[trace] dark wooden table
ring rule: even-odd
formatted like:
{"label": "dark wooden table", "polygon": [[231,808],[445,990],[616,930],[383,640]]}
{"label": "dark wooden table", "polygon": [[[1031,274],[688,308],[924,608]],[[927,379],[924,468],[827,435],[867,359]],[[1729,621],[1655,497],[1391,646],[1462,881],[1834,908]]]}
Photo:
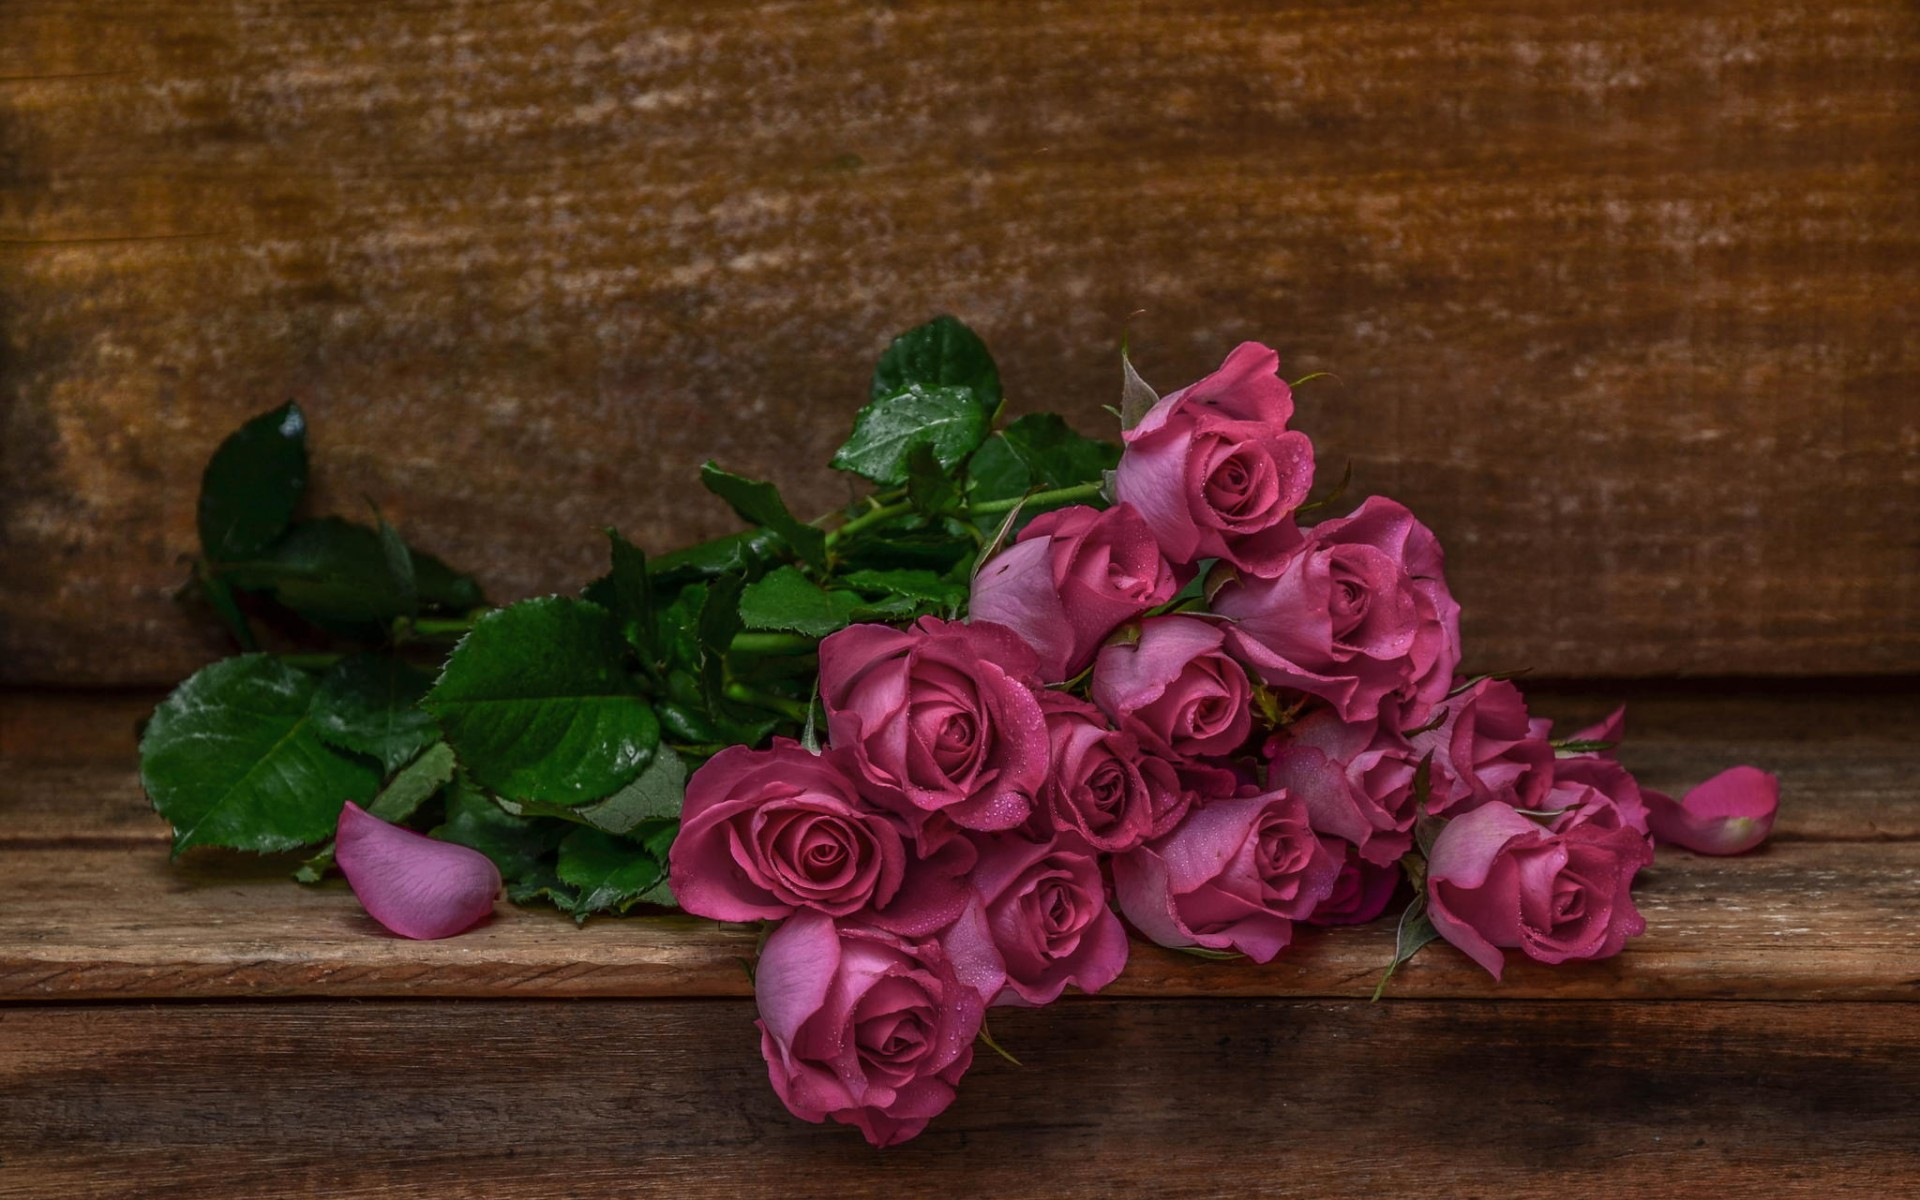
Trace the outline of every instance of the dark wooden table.
{"label": "dark wooden table", "polygon": [[[1235,1195],[1253,1192],[1315,1196],[1914,1195],[1920,1176],[1920,692],[1895,685],[1794,684],[1633,688],[1628,760],[1651,785],[1676,789],[1728,763],[1750,760],[1779,772],[1786,795],[1775,839],[1755,855],[1718,861],[1664,849],[1637,893],[1651,930],[1617,960],[1555,969],[1520,963],[1498,987],[1456,952],[1437,946],[1400,972],[1383,1003],[1366,1002],[1392,943],[1386,926],[1311,935],[1272,966],[1208,963],[1141,945],[1109,994],[1033,1011],[996,1011],[991,1025],[1025,1067],[980,1054],[955,1106],[910,1146],[875,1153],[849,1131],[792,1120],[765,1085],[742,962],[753,935],[692,919],[597,921],[580,930],[559,915],[505,906],[484,929],[441,943],[410,943],[384,934],[338,884],[306,890],[286,881],[290,862],[198,853],[169,864],[163,826],[145,807],[132,761],[132,723],[151,698],[12,694],[0,705],[0,1196],[417,1195]],[[1539,710],[1572,719],[1600,713],[1606,697],[1578,688],[1535,689]]]}

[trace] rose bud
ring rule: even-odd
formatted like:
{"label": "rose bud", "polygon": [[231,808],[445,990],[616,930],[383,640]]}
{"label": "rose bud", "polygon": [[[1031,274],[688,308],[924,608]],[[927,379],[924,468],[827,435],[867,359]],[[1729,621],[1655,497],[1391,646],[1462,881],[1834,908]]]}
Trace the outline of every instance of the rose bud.
{"label": "rose bud", "polygon": [[1112,860],[1115,888],[1121,911],[1143,935],[1162,946],[1237,950],[1258,962],[1268,962],[1291,941],[1293,922],[1307,919],[1331,893],[1342,861],[1312,830],[1304,804],[1283,790],[1213,801],[1193,809],[1171,833]]}
{"label": "rose bud", "polygon": [[1417,756],[1431,756],[1429,812],[1454,817],[1491,802],[1528,810],[1542,809],[1555,772],[1555,754],[1549,743],[1532,728],[1522,693],[1510,682],[1485,678],[1444,701],[1444,718],[1436,727],[1414,734],[1410,740]]}
{"label": "rose bud", "polygon": [[993,1003],[1040,1006],[1056,1000],[1069,983],[1091,994],[1118,977],[1127,960],[1127,933],[1107,904],[1105,882],[1095,849],[1068,834],[1051,843],[1037,843],[1018,836],[979,837],[980,858],[972,878],[984,902],[989,929],[1006,969],[1006,984]]}
{"label": "rose bud", "polygon": [[1099,709],[1058,692],[1046,692],[1040,695],[1050,739],[1052,766],[1026,831],[1037,840],[1050,842],[1056,832],[1072,832],[1101,852],[1124,852],[1152,836],[1162,813],[1183,803],[1183,787],[1171,763],[1144,753],[1133,735],[1109,729]]}
{"label": "rose bud", "polygon": [[1428,916],[1440,934],[1499,979],[1504,965],[1503,949],[1517,949],[1544,963],[1604,958],[1620,952],[1628,938],[1644,933],[1645,923],[1633,905],[1629,891],[1636,873],[1652,859],[1645,838],[1631,830],[1582,825],[1558,834],[1506,805],[1489,804],[1450,821],[1437,836],[1428,863]]}
{"label": "rose bud", "polygon": [[968,619],[1002,625],[1019,634],[1036,653],[1041,681],[1051,683],[1067,680],[1085,668],[1103,639],[1122,623],[1171,598],[1179,586],[1147,526],[1132,506],[1121,504],[1104,512],[1080,505],[1035,517],[1013,545],[986,562],[973,581]]}
{"label": "rose bud", "polygon": [[1268,787],[1285,789],[1306,803],[1314,829],[1352,842],[1361,858],[1375,864],[1392,864],[1413,847],[1412,829],[1419,814],[1415,783],[1421,757],[1395,729],[1377,722],[1347,723],[1324,709],[1298,721],[1268,742]]}
{"label": "rose bud", "polygon": [[1678,802],[1658,792],[1645,791],[1651,832],[1657,840],[1707,855],[1739,854],[1757,847],[1770,835],[1777,811],[1779,796],[1778,777],[1750,766],[1734,766],[1692,789]]}
{"label": "rose bud", "polygon": [[1126,446],[1114,480],[1116,498],[1137,508],[1170,561],[1181,567],[1205,558],[1220,558],[1257,575],[1273,573],[1301,539],[1292,515],[1308,495],[1313,476],[1313,448],[1305,434],[1285,429],[1294,411],[1289,387],[1276,376],[1278,357],[1274,350],[1250,341],[1234,349],[1217,372],[1158,401],[1137,426],[1123,434]]}
{"label": "rose bud", "polygon": [[739,922],[783,918],[802,908],[837,916],[865,913],[871,921],[900,933],[927,933],[954,920],[971,894],[964,877],[974,863],[970,847],[945,848],[928,860],[917,859],[903,842],[899,816],[879,810],[860,796],[843,752],[810,753],[789,739],[776,739],[768,750],[729,746],[700,767],[688,781],[679,832],[669,853],[670,884],[682,910],[716,920]]}
{"label": "rose bud", "polygon": [[340,813],[335,840],[335,860],[365,911],[389,931],[411,939],[434,940],[460,934],[489,916],[502,882],[498,868],[489,858],[474,849],[429,837],[386,822],[348,800]]}
{"label": "rose bud", "polygon": [[1138,735],[1147,748],[1182,760],[1232,754],[1247,740],[1251,727],[1251,686],[1244,669],[1223,650],[1227,634],[1221,624],[1193,617],[1168,615],[1142,621],[1138,640],[1105,646],[1096,657],[1090,697],[1120,726]]}
{"label": "rose bud", "polygon": [[1372,720],[1388,705],[1403,727],[1419,726],[1445,696],[1460,655],[1459,610],[1443,580],[1443,556],[1436,538],[1402,504],[1374,496],[1348,517],[1327,521],[1311,529],[1308,542],[1269,579],[1243,575],[1224,584],[1213,599],[1213,611],[1236,622],[1228,645],[1266,683],[1324,698],[1345,721]]}
{"label": "rose bud", "polygon": [[827,1119],[856,1126],[873,1146],[894,1145],[912,1138],[955,1099],[955,1085],[969,1067],[987,996],[999,992],[1004,976],[977,904],[939,938],[912,939],[805,910],[788,919],[766,940],[754,976],[763,1054],[773,1088],[795,1117],[817,1123]]}
{"label": "rose bud", "polygon": [[1402,877],[1402,870],[1396,862],[1382,865],[1366,861],[1350,843],[1334,842],[1344,859],[1331,894],[1305,919],[1308,924],[1326,926],[1363,924],[1377,919],[1390,903]]}
{"label": "rose bud", "polygon": [[928,617],[904,631],[881,625],[853,625],[826,638],[819,647],[820,688],[833,746],[849,752],[864,794],[907,815],[917,835],[925,833],[928,814],[941,814],[959,828],[987,831],[1013,828],[1026,820],[1047,774],[1050,750],[1045,722],[1034,694],[1034,655],[1014,633],[996,625],[970,625]]}

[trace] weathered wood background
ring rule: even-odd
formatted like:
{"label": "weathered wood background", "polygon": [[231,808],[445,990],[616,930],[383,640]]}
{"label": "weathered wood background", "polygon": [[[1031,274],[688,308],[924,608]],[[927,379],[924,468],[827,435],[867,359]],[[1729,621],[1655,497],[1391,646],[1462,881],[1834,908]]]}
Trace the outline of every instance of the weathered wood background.
{"label": "weathered wood background", "polygon": [[0,28],[0,680],[122,683],[173,679],[219,649],[170,606],[192,538],[192,493],[205,455],[233,423],[293,395],[312,410],[321,507],[357,512],[371,495],[421,543],[478,572],[496,598],[575,586],[595,569],[608,520],[656,549],[722,530],[730,517],[691,485],[703,458],[774,476],[806,510],[845,496],[824,468],[887,336],[936,310],[954,310],[989,336],[1019,408],[1057,407],[1091,430],[1115,392],[1117,339],[1128,322],[1147,377],[1166,387],[1194,378],[1247,336],[1276,344],[1290,373],[1337,372],[1303,389],[1303,421],[1333,464],[1352,457],[1360,490],[1395,493],[1423,513],[1448,544],[1475,664],[1565,674],[1905,672],[1920,669],[1920,336],[1920,11],[1910,1],[1350,4],[558,2],[5,0]]}

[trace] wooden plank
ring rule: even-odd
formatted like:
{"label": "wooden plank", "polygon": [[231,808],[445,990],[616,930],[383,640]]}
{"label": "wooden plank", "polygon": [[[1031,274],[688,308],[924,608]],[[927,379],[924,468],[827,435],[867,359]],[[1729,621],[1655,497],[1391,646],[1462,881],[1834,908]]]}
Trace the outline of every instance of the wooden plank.
{"label": "wooden plank", "polygon": [[[160,845],[0,849],[0,1001],[270,996],[468,996],[501,997],[728,996],[751,991],[742,963],[752,955],[756,933],[683,916],[592,921],[582,930],[557,913],[499,904],[491,922],[454,940],[414,944],[388,935],[365,915],[342,883],[304,890],[287,882],[293,859],[248,860],[196,855],[171,865]],[[1920,842],[1784,843],[1738,859],[1706,859],[1667,850],[1644,876],[1635,897],[1650,927],[1625,955],[1605,962],[1552,967],[1514,959],[1502,985],[1446,946],[1423,955],[1394,978],[1394,993],[1414,997],[1920,999]],[[1390,922],[1359,929],[1303,932],[1295,946],[1272,965],[1206,962],[1140,945],[1114,994],[1366,997],[1393,953]]]}
{"label": "wooden plank", "polygon": [[993,1014],[995,1034],[1027,1063],[1020,1070],[981,1051],[952,1108],[915,1142],[878,1154],[849,1130],[811,1127],[788,1116],[768,1089],[745,1003],[191,1005],[0,1010],[0,1196],[577,1196],[1063,1196],[1416,1195],[1536,1198],[1637,1195],[1907,1195],[1920,1168],[1920,1029],[1910,1005],[1694,1004],[1493,1004],[1093,1001]]}
{"label": "wooden plank", "polygon": [[1056,406],[1091,430],[1114,393],[1114,347],[1131,313],[1138,361],[1163,386],[1194,378],[1245,336],[1280,344],[1290,373],[1337,372],[1302,391],[1302,423],[1366,491],[1403,497],[1440,531],[1465,608],[1472,664],[1565,674],[1910,672],[1920,668],[1920,593],[1909,538],[1920,495],[1919,291],[1920,10],[1896,0],[1817,4],[1444,0],[1386,14],[1366,5],[1080,3],[939,5],[634,3],[477,6],[349,0],[314,5],[14,0],[0,8],[0,531],[0,679],[166,682],[218,650],[213,633],[174,612],[201,462],[243,415],[296,395],[316,423],[318,506],[357,513],[368,494],[425,546],[475,570],[499,598],[574,587],[597,569],[609,520],[655,550],[725,528],[729,516],[690,482],[705,457],[778,479],[803,511],[840,503],[844,490],[822,470],[887,335],[940,308],[975,321],[1000,351],[1016,411]]}
{"label": "wooden plank", "polygon": [[[0,698],[0,729],[12,730],[0,768],[0,998],[25,999],[291,995],[583,996],[744,994],[753,935],[690,919],[600,920],[579,931],[557,914],[502,905],[488,927],[447,943],[413,944],[392,939],[372,924],[338,883],[314,891],[288,882],[293,860],[199,853],[169,864],[164,826],[147,808],[114,730],[131,724],[127,704],[17,695]],[[1734,761],[1754,761],[1781,773],[1785,797],[1774,844],[1753,856],[1716,861],[1664,850],[1637,893],[1652,930],[1622,959],[1586,967],[1547,968],[1520,963],[1499,989],[1452,951],[1434,950],[1396,980],[1396,993],[1423,996],[1664,996],[1912,998],[1920,981],[1920,722],[1920,694],[1886,685],[1832,684],[1787,690],[1667,686],[1622,689],[1630,705],[1628,755],[1652,786],[1678,788]],[[1309,935],[1277,965],[1211,964],[1141,945],[1118,989],[1137,994],[1365,996],[1392,950],[1385,927]],[[1536,688],[1536,707],[1570,726],[1600,716],[1615,699],[1582,686]]]}

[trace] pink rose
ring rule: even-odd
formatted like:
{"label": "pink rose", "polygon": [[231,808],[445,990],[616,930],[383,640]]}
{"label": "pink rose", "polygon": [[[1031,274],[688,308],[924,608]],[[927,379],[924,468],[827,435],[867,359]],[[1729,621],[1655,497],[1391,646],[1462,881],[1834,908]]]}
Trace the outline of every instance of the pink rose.
{"label": "pink rose", "polygon": [[1551,787],[1539,802],[1540,810],[1557,814],[1548,821],[1554,832],[1564,832],[1582,824],[1608,829],[1628,829],[1651,841],[1648,823],[1648,807],[1639,784],[1631,774],[1615,760],[1597,755],[1582,755],[1555,759]]}
{"label": "pink rose", "polygon": [[1096,659],[1091,688],[1092,699],[1121,726],[1137,733],[1148,747],[1163,754],[1186,759],[1232,754],[1247,740],[1251,727],[1251,685],[1244,670],[1223,649],[1227,634],[1220,624],[1192,617],[1169,615],[1144,620],[1137,642],[1112,644],[1102,649]]}
{"label": "pink rose", "polygon": [[1306,803],[1314,829],[1348,840],[1368,863],[1393,864],[1413,846],[1413,826],[1419,814],[1415,783],[1421,757],[1394,728],[1377,722],[1344,723],[1333,712],[1323,710],[1296,722],[1269,741],[1268,786],[1285,789]]}
{"label": "pink rose", "polygon": [[908,856],[894,817],[877,811],[861,799],[835,753],[816,756],[789,739],[777,739],[768,751],[739,746],[726,748],[694,772],[686,787],[681,827],[670,852],[670,888],[685,911],[717,920],[741,922],[785,917],[802,907],[841,917],[889,902],[900,887]]}
{"label": "pink rose", "polygon": [[1322,926],[1363,924],[1377,919],[1390,903],[1403,874],[1397,863],[1381,865],[1366,861],[1350,843],[1339,843],[1344,857],[1331,893],[1306,919],[1307,923]]}
{"label": "pink rose", "polygon": [[1172,832],[1112,861],[1116,894],[1122,912],[1142,934],[1162,946],[1234,949],[1259,962],[1268,962],[1291,941],[1293,922],[1308,918],[1332,891],[1342,860],[1312,830],[1304,803],[1281,790],[1213,801],[1192,810]]}
{"label": "pink rose", "polygon": [[741,922],[785,917],[802,908],[837,916],[863,914],[867,920],[899,933],[921,936],[953,922],[971,894],[965,878],[975,864],[972,848],[964,843],[945,845],[927,858],[917,858],[903,840],[899,817],[879,810],[860,796],[845,754],[834,750],[816,756],[789,739],[778,739],[765,751],[730,746],[703,765],[688,781],[680,830],[669,853],[670,884],[683,910],[716,920]]}
{"label": "pink rose", "polygon": [[1456,816],[1491,802],[1528,810],[1542,809],[1555,772],[1555,751],[1532,726],[1522,694],[1511,682],[1484,679],[1445,701],[1445,716],[1439,725],[1410,738],[1417,754],[1432,756],[1430,812]]}
{"label": "pink rose", "polygon": [[1164,812],[1184,804],[1182,784],[1172,764],[1143,752],[1132,734],[1110,730],[1098,709],[1061,693],[1048,692],[1041,695],[1050,739],[1052,767],[1027,830],[1040,841],[1050,840],[1056,831],[1073,832],[1101,852],[1127,851],[1154,834]]}
{"label": "pink rose", "polygon": [[911,939],[805,910],[779,925],[762,950],[754,977],[763,1052],[773,1089],[796,1117],[818,1123],[828,1118],[858,1127],[873,1146],[894,1145],[912,1138],[953,1101],[958,1080],[969,1068],[986,1001],[1002,987],[1003,973],[976,904],[940,939]]}
{"label": "pink rose", "polygon": [[1039,1006],[1055,1001],[1069,983],[1086,992],[1096,992],[1119,976],[1127,961],[1127,936],[1120,922],[1107,905],[1105,883],[1095,849],[1068,835],[1054,842],[1034,842],[1015,834],[979,839],[980,860],[973,879],[985,905],[987,922],[1006,970],[1006,985],[994,1003]]}
{"label": "pink rose", "polygon": [[1632,830],[1582,825],[1558,834],[1503,804],[1489,804],[1450,821],[1437,837],[1428,863],[1428,915],[1440,934],[1499,979],[1504,965],[1503,949],[1519,949],[1534,959],[1549,963],[1608,957],[1619,952],[1628,938],[1644,933],[1645,923],[1632,904],[1630,890],[1635,874],[1652,859],[1646,839]]}
{"label": "pink rose", "polygon": [[1645,792],[1653,836],[1662,841],[1699,853],[1714,855],[1738,854],[1753,849],[1766,839],[1774,824],[1779,798],[1778,777],[1751,766],[1739,766],[1726,770],[1689,791],[1679,803],[1657,792]]}
{"label": "pink rose", "polygon": [[1437,540],[1402,504],[1374,496],[1348,517],[1327,521],[1309,530],[1309,541],[1269,578],[1243,577],[1227,582],[1213,598],[1214,611],[1237,622],[1229,645],[1266,683],[1318,696],[1329,702],[1345,721],[1370,721],[1387,705],[1406,726],[1419,725],[1445,696],[1460,655],[1459,610],[1444,582],[1442,554]]}
{"label": "pink rose", "polygon": [[1104,638],[1122,623],[1171,598],[1179,586],[1145,522],[1130,505],[1122,504],[1103,512],[1082,505],[1038,516],[1026,527],[1015,544],[988,560],[973,581],[968,618],[1007,626],[1023,638],[1036,652],[1042,682],[1062,682],[1083,670]]}
{"label": "pink rose", "polygon": [[1271,574],[1300,540],[1292,515],[1307,496],[1313,477],[1313,448],[1305,434],[1285,429],[1294,411],[1289,387],[1277,377],[1278,354],[1261,344],[1248,342],[1235,349],[1216,373],[1160,400],[1137,426],[1123,434],[1126,446],[1115,480],[1115,496],[1139,510],[1169,560],[1180,566],[1215,557],[1257,574]]}
{"label": "pink rose", "polygon": [[927,617],[904,631],[881,625],[853,625],[826,638],[819,648],[820,687],[833,746],[849,752],[868,796],[902,810],[920,834],[930,814],[940,814],[961,828],[990,831],[1012,828],[1026,819],[1049,768],[1049,743],[1044,719],[1033,693],[1033,652],[1013,633],[996,625],[970,625]]}

